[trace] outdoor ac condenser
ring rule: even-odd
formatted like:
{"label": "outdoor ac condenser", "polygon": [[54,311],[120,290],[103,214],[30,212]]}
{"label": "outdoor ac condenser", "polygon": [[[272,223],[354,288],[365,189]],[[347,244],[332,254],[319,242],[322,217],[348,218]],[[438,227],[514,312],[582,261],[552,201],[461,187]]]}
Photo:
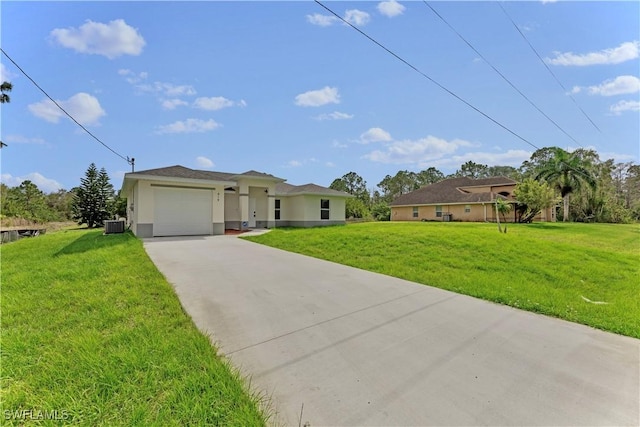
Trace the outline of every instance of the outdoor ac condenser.
{"label": "outdoor ac condenser", "polygon": [[105,221],[105,234],[109,234],[122,233],[125,231],[125,222],[120,220],[108,220],[110,221]]}

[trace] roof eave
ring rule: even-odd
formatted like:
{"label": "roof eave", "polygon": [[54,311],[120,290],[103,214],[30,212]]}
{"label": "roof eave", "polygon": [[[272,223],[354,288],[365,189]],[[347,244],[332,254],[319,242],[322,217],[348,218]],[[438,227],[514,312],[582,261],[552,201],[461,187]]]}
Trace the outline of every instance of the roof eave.
{"label": "roof eave", "polygon": [[232,186],[237,185],[237,182],[224,180],[213,180],[197,178],[191,178],[175,177],[155,175],[147,175],[135,173],[126,173],[124,177],[122,189],[124,189],[127,182],[132,182],[140,180],[167,182],[177,182],[186,184],[215,185],[228,185]]}

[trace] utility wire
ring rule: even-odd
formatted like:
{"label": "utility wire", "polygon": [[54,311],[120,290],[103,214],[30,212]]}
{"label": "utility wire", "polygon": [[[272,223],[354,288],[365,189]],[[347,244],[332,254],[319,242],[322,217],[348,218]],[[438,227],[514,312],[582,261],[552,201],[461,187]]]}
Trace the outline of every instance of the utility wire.
{"label": "utility wire", "polygon": [[575,99],[571,94],[565,87],[540,55],[538,52],[525,35],[520,29],[499,1],[498,4],[504,13],[510,21],[514,27],[522,37],[555,80],[563,90],[566,94],[567,93],[576,106],[588,120],[598,132],[602,132],[600,129],[584,110],[581,107]]}
{"label": "utility wire", "polygon": [[538,147],[528,140],[484,112],[449,89],[413,65],[360,29],[326,6],[319,0],[313,0],[319,5],[344,23],[352,28],[394,57],[431,82],[472,109],[491,121],[525,143],[536,149],[540,149]]}
{"label": "utility wire", "polygon": [[80,123],[70,114],[41,87],[10,57],[4,49],[0,48],[0,51],[19,69],[21,73],[31,81],[34,85],[68,117],[95,140],[117,156],[121,158],[131,165],[133,165],[134,159],[131,159],[120,154],[103,142],[96,136]]}
{"label": "utility wire", "polygon": [[543,111],[516,86],[483,55],[466,39],[440,14],[425,0],[422,2],[463,41],[483,60],[504,80],[539,112],[569,138],[580,146],[581,144],[566,131],[555,121]]}

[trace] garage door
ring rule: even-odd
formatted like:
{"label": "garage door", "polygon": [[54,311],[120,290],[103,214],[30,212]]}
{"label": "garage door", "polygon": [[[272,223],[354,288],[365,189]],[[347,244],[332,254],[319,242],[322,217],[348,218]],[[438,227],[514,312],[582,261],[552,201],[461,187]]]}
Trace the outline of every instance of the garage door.
{"label": "garage door", "polygon": [[154,219],[153,232],[154,236],[199,235],[212,235],[212,190],[206,190],[179,188],[154,188]]}

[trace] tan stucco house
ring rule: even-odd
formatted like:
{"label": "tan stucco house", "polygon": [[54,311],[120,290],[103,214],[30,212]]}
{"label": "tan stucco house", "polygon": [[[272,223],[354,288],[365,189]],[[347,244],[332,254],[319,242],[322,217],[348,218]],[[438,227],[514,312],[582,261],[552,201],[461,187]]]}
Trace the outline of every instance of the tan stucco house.
{"label": "tan stucco house", "polygon": [[260,172],[231,173],[196,170],[177,165],[162,168],[126,173],[120,194],[127,199],[127,223],[135,235],[142,237],[186,235],[215,235],[224,234],[226,229],[244,230],[254,228],[272,228],[278,226],[306,227],[345,224],[345,202],[349,194],[313,184],[297,186],[286,183],[284,179]]}
{"label": "tan stucco house", "polygon": [[[513,195],[517,182],[509,178],[503,177],[494,177],[482,179],[473,179],[465,177],[446,179],[434,184],[428,185],[412,192],[400,196],[390,203],[392,221],[474,221],[479,222],[486,221],[493,222],[497,220],[494,205],[497,197],[516,204],[516,200]],[[540,213],[534,220],[541,221],[555,221],[555,213],[553,208],[549,208]],[[513,222],[517,220],[517,211],[513,208],[511,213],[507,216],[507,221]]]}

